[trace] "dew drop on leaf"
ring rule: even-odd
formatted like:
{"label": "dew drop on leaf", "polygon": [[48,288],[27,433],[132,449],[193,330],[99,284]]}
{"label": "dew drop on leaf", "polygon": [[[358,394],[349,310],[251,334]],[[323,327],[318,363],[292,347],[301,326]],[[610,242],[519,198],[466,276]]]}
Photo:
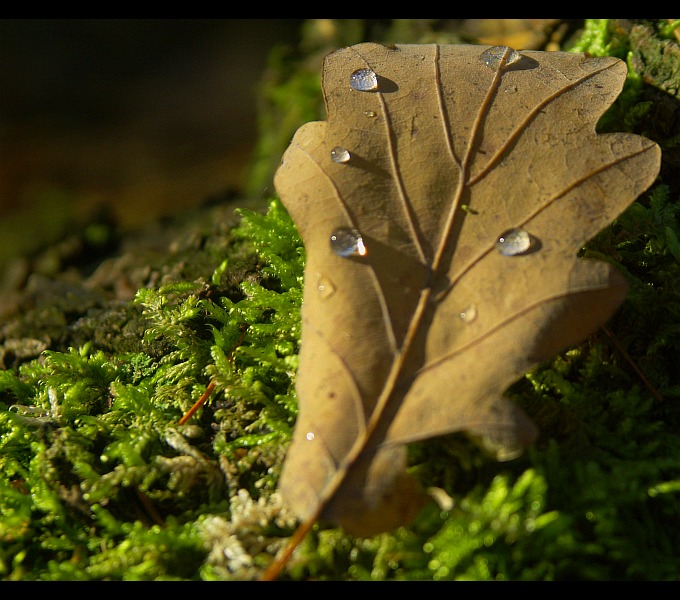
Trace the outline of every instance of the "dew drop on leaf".
{"label": "dew drop on leaf", "polygon": [[[484,51],[480,56],[482,63],[491,68],[496,69],[500,68],[501,66],[506,67],[520,60],[521,54],[515,50],[506,46],[493,46]],[[504,63],[503,61],[503,57],[506,57]]]}
{"label": "dew drop on leaf", "polygon": [[340,228],[332,233],[330,237],[330,242],[331,250],[340,257],[351,257],[364,256],[368,253],[364,244],[362,235],[358,230],[350,228]]}
{"label": "dew drop on leaf", "polygon": [[364,68],[354,71],[350,76],[350,87],[355,90],[360,91],[377,91],[378,87],[378,82],[376,74],[371,69]]}
{"label": "dew drop on leaf", "polygon": [[319,276],[317,283],[317,287],[320,297],[324,300],[328,298],[334,293],[336,288],[331,281],[327,277],[323,276]]}
{"label": "dew drop on leaf", "polygon": [[525,253],[530,249],[532,241],[530,235],[524,229],[510,229],[502,234],[496,243],[497,250],[504,256],[513,256]]}
{"label": "dew drop on leaf", "polygon": [[336,163],[346,163],[350,161],[351,157],[350,153],[347,149],[337,146],[332,149],[330,154],[331,156],[331,160]]}
{"label": "dew drop on leaf", "polygon": [[466,323],[470,323],[476,319],[477,315],[477,310],[475,305],[471,303],[471,305],[467,307],[459,313],[459,318]]}

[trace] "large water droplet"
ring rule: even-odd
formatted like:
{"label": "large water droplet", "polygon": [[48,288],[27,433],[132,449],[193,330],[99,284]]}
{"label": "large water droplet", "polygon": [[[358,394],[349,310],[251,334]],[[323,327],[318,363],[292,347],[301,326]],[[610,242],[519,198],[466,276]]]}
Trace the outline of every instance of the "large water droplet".
{"label": "large water droplet", "polygon": [[343,257],[364,256],[368,253],[364,244],[362,235],[358,230],[350,228],[340,228],[331,234],[330,239],[331,250],[339,256]]}
{"label": "large water droplet", "polygon": [[364,68],[354,71],[350,76],[350,87],[355,90],[360,91],[377,91],[378,87],[378,80],[375,72],[370,69]]}
{"label": "large water droplet", "polygon": [[336,163],[346,163],[350,161],[351,157],[350,153],[347,149],[337,146],[331,150],[331,160]]}
{"label": "large water droplet", "polygon": [[481,62],[490,68],[497,69],[503,64],[503,57],[508,53],[503,66],[506,67],[520,60],[521,54],[515,50],[506,46],[494,46],[484,51],[480,56]]}
{"label": "large water droplet", "polygon": [[477,310],[475,305],[471,303],[471,305],[467,307],[459,313],[459,318],[466,323],[470,323],[476,319],[477,315]]}
{"label": "large water droplet", "polygon": [[528,232],[522,229],[510,229],[502,234],[496,243],[496,247],[499,252],[505,256],[513,256],[525,253],[529,250],[532,244],[532,239]]}

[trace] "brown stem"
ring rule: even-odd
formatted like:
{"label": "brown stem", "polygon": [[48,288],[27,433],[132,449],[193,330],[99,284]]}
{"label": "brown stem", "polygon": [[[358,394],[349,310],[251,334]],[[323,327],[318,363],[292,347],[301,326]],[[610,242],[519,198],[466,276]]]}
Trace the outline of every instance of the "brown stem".
{"label": "brown stem", "polygon": [[662,395],[652,384],[623,346],[616,336],[606,325],[601,328],[610,339],[617,350],[631,367],[655,399],[660,402],[664,400]]}

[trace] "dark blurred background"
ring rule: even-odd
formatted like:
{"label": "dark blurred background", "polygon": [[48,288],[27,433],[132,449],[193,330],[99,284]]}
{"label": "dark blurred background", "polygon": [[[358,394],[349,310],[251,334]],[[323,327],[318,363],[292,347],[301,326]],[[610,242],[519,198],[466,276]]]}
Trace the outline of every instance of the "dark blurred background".
{"label": "dark blurred background", "polygon": [[70,213],[83,214],[106,207],[120,227],[132,227],[231,190],[241,189],[256,136],[256,90],[272,46],[296,41],[301,23],[295,20],[139,20],[135,19],[73,20],[0,20],[0,24],[0,258],[9,253],[29,251],[39,236],[67,221]]}

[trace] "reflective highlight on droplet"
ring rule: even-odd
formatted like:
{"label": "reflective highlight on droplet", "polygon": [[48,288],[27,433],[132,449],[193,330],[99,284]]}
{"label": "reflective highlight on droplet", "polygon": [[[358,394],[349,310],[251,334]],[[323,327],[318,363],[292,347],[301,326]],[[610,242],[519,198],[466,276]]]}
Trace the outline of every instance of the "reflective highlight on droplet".
{"label": "reflective highlight on droplet", "polygon": [[306,434],[306,438],[309,442],[310,441],[314,440],[315,436],[313,432],[309,432]]}
{"label": "reflective highlight on droplet", "polygon": [[361,234],[358,230],[350,228],[340,228],[331,234],[330,239],[331,250],[340,257],[351,257],[364,256],[368,253]]}
{"label": "reflective highlight on droplet", "polygon": [[351,157],[350,153],[347,149],[337,146],[332,149],[330,154],[331,156],[331,160],[336,163],[346,163],[350,161]]}
{"label": "reflective highlight on droplet", "polygon": [[355,90],[360,91],[376,91],[378,88],[378,80],[376,74],[371,69],[364,68],[354,71],[350,76],[350,87]]}
{"label": "reflective highlight on droplet", "polygon": [[496,248],[503,256],[513,256],[525,253],[530,249],[532,242],[531,236],[524,229],[510,229],[502,234],[496,243]]}
{"label": "reflective highlight on droplet", "polygon": [[506,67],[520,60],[521,54],[515,50],[506,46],[494,46],[484,51],[480,56],[481,62],[487,66],[494,69],[498,69],[501,65],[506,52],[508,53],[504,65]]}
{"label": "reflective highlight on droplet", "polygon": [[477,310],[476,305],[472,304],[459,313],[459,318],[466,323],[470,323],[476,319],[477,315]]}

